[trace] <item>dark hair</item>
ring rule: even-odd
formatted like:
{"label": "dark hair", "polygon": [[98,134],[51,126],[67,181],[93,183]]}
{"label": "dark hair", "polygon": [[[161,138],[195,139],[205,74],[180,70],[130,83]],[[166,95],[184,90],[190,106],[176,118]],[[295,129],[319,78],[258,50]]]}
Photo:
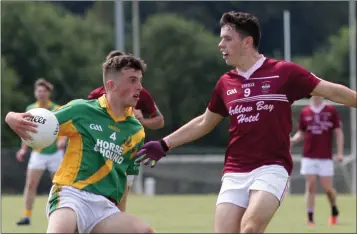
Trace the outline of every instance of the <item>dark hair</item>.
{"label": "dark hair", "polygon": [[114,50],[110,52],[109,53],[106,57],[106,60],[108,60],[116,56],[121,56],[126,54],[127,53],[118,50]]}
{"label": "dark hair", "polygon": [[227,25],[234,27],[236,31],[240,33],[241,34],[243,38],[249,36],[253,37],[253,44],[256,49],[260,48],[259,47],[261,35],[259,21],[257,17],[253,15],[248,13],[231,11],[223,14],[220,20],[220,27]]}
{"label": "dark hair", "polygon": [[104,62],[102,66],[104,75],[105,76],[110,73],[123,71],[121,70],[125,69],[130,69],[139,70],[143,72],[147,71],[146,70],[146,65],[143,60],[132,55],[126,54],[118,56],[116,56],[110,58],[105,62]]}
{"label": "dark hair", "polygon": [[49,82],[43,78],[38,78],[40,79],[37,79],[34,85],[35,87],[36,88],[40,86],[45,87],[48,91],[52,92],[53,90],[53,85]]}

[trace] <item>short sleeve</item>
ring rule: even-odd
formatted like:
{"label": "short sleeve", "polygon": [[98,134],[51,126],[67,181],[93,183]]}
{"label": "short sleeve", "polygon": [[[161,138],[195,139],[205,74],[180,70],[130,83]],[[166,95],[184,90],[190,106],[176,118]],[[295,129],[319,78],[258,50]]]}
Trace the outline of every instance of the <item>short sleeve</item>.
{"label": "short sleeve", "polygon": [[336,109],[336,108],[333,107],[333,112],[332,117],[333,127],[334,129],[339,128],[341,127],[342,123],[339,115]]}
{"label": "short sleeve", "polygon": [[93,99],[97,99],[102,96],[102,95],[106,93],[105,87],[104,86],[100,86],[102,87],[99,87],[90,92],[87,98],[90,100]]}
{"label": "short sleeve", "polygon": [[148,114],[146,115],[152,116],[156,113],[158,109],[157,108],[154,100],[150,93],[147,90],[143,89],[142,89],[140,93],[140,98],[137,104],[136,109],[140,109],[141,110],[143,114]]}
{"label": "short sleeve", "polygon": [[[134,157],[133,157],[130,162],[128,167],[126,171],[127,175],[137,175],[139,174],[140,164],[141,163],[137,163]],[[143,140],[140,144],[138,144],[133,154],[131,155],[135,155],[137,151],[141,148],[144,142]]]}
{"label": "short sleeve", "polygon": [[306,123],[304,121],[304,113],[303,109],[300,113],[298,125],[298,130],[303,131],[303,132],[306,131]]}
{"label": "short sleeve", "polygon": [[[139,173],[140,163],[137,163],[136,160],[135,156],[137,152],[141,149],[144,143],[145,137],[145,135],[141,136],[141,137],[133,148],[130,154],[130,159],[128,167],[126,171],[127,175],[138,175]],[[144,133],[144,129],[143,127],[140,131]]]}
{"label": "short sleeve", "polygon": [[128,166],[126,173],[127,171],[127,175],[138,175],[139,173],[140,163],[136,163],[136,160],[132,160],[132,162],[130,162],[129,167]]}
{"label": "short sleeve", "polygon": [[224,117],[228,116],[228,113],[225,105],[221,97],[222,90],[219,82],[218,81],[211,95],[211,98],[207,108],[212,112],[219,114]]}
{"label": "short sleeve", "polygon": [[29,105],[25,108],[25,112],[26,112],[33,108],[33,105]]}
{"label": "short sleeve", "polygon": [[309,98],[311,97],[311,93],[319,83],[322,80],[316,76],[312,73],[308,71],[300,66],[293,63],[288,63],[285,65],[288,73],[289,73],[288,82],[288,89],[287,95],[291,103],[292,102],[304,98]]}
{"label": "short sleeve", "polygon": [[59,110],[61,107],[60,105],[55,105],[53,111]]}
{"label": "short sleeve", "polygon": [[73,100],[65,105],[61,106],[58,110],[54,111],[54,113],[58,121],[60,126],[59,129],[59,136],[70,136],[74,133],[76,132],[76,131],[73,124],[73,120],[78,113],[80,113],[80,106],[79,100]]}

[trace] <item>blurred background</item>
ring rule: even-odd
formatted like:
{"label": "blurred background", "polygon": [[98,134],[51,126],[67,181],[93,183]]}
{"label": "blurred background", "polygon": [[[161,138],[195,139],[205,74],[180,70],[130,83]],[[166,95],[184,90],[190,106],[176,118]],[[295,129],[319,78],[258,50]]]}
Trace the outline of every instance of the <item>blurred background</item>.
{"label": "blurred background", "polygon": [[[31,2],[1,1],[1,118],[3,119],[8,111],[23,111],[28,104],[34,102],[33,85],[36,78],[43,77],[55,85],[53,101],[62,105],[73,99],[86,98],[89,92],[102,84],[101,64],[110,50],[120,49],[142,57],[148,65],[143,84],[153,96],[165,119],[165,128],[156,131],[147,130],[147,140],[158,139],[173,131],[204,111],[216,82],[223,73],[229,70],[217,48],[220,30],[219,19],[224,12],[232,10],[245,11],[255,14],[260,20],[262,31],[261,54],[278,59],[290,60],[303,66],[322,78],[356,89],[356,4],[352,1],[329,2],[285,1],[278,2],[232,1],[207,2],[153,1],[64,1]],[[225,150],[228,140],[228,119],[205,137],[185,146],[176,149],[154,169],[144,168],[135,183],[134,192],[139,195],[145,192],[145,182],[147,178],[154,178],[156,194],[218,194]],[[17,163],[15,153],[20,146],[20,140],[2,121],[1,146],[1,194],[22,194],[27,163]],[[356,117],[350,108],[336,105],[343,122],[346,160],[341,164],[336,164],[335,186],[339,193],[354,194],[356,190],[355,158],[356,154]],[[302,144],[292,148],[295,163],[290,190],[291,194],[302,195],[304,191],[304,179],[299,175]],[[299,112],[310,100],[301,100],[293,105],[294,134]],[[42,180],[38,190],[40,194],[48,194],[51,181],[47,175]]]}

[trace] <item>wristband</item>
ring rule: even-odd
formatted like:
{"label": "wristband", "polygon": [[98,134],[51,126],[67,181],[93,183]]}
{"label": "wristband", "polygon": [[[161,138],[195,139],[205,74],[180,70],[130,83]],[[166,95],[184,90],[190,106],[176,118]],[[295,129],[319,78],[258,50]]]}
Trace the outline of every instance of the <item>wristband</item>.
{"label": "wristband", "polygon": [[168,145],[166,143],[162,138],[160,141],[160,143],[165,152],[167,152],[169,149]]}

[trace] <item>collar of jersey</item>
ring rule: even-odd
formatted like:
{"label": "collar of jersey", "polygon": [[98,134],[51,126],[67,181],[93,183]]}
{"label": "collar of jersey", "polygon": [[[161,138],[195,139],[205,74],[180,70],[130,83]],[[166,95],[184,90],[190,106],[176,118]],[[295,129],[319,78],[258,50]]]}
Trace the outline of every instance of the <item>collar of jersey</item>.
{"label": "collar of jersey", "polygon": [[253,73],[261,67],[266,59],[266,57],[262,54],[260,59],[250,68],[245,72],[241,71],[240,71],[237,67],[236,70],[238,74],[239,75],[245,78],[245,79],[249,79]]}
{"label": "collar of jersey", "polygon": [[128,116],[133,116],[132,106],[125,109],[125,116],[123,117],[117,117],[112,111],[108,102],[105,94],[98,98],[99,103],[102,108],[105,108],[108,113],[115,122],[118,122],[126,120]]}
{"label": "collar of jersey", "polygon": [[[46,109],[48,109],[52,106],[52,102],[50,99],[46,104]],[[37,101],[36,100],[35,107],[38,108],[40,107],[40,103]]]}
{"label": "collar of jersey", "polygon": [[320,113],[325,107],[326,105],[327,104],[323,103],[322,104],[316,107],[312,105],[310,105],[310,107],[311,111],[315,113],[316,114]]}

